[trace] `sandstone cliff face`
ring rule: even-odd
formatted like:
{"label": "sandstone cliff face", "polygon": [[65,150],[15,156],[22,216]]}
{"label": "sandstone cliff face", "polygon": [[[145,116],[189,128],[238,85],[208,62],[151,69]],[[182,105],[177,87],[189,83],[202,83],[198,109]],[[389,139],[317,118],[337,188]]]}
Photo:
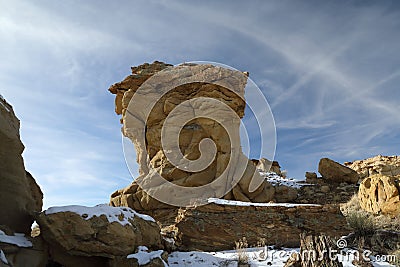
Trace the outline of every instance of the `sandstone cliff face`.
{"label": "sandstone cliff face", "polygon": [[351,162],[346,162],[344,165],[356,171],[359,175],[362,180],[367,177],[375,174],[379,174],[389,176],[393,176],[400,175],[400,156],[387,156],[377,155],[377,156],[370,158],[362,160],[358,160]]}
{"label": "sandstone cliff face", "polygon": [[43,195],[39,187],[31,175],[25,171],[22,155],[24,147],[20,139],[19,129],[20,124],[14,113],[13,109],[0,95],[0,187],[0,225],[6,225],[16,232],[30,233],[30,228],[33,222],[33,216],[34,212],[40,212],[42,208],[42,199]]}
{"label": "sandstone cliff face", "polygon": [[[219,176],[224,176],[224,180],[213,187],[215,194],[208,197],[223,196],[227,199],[232,199],[244,201],[267,202],[274,198],[274,189],[268,182],[262,181],[260,186],[254,191],[249,188],[251,179],[262,180],[253,163],[244,156],[241,150],[239,132],[240,120],[244,115],[245,103],[243,99],[246,82],[246,76],[239,72],[221,68],[214,68],[210,65],[200,65],[188,64],[175,67],[161,62],[152,63],[132,68],[132,74],[122,81],[111,86],[109,91],[116,95],[116,114],[122,114],[122,133],[131,140],[135,146],[140,175],[135,182],[126,188],[114,192],[111,197],[111,204],[115,206],[128,206],[138,210],[151,210],[165,207],[164,203],[159,202],[146,193],[150,190],[155,195],[162,195],[166,198],[168,203],[175,202],[175,196],[168,187],[168,183],[155,181],[154,177],[159,174],[167,181],[180,186],[189,187],[197,187],[217,182]],[[176,166],[187,160],[192,161],[202,159],[200,150],[204,139],[212,139],[215,145],[215,157],[212,162],[207,168],[194,172],[186,171]],[[162,148],[162,127],[170,117],[172,128],[180,129],[178,144],[183,158],[176,159],[179,163],[171,162],[168,150]],[[172,71],[167,75],[161,76],[160,84],[167,86],[175,85],[176,81],[183,82],[193,77],[200,80],[205,77],[215,76],[213,84],[200,82],[184,83],[163,95],[157,86],[143,86],[138,90],[140,86],[152,76],[167,69]],[[158,101],[151,110],[148,117],[143,116],[148,108],[144,101],[137,101],[129,107],[130,100],[134,97],[144,97],[156,97]],[[236,114],[229,113],[225,108],[218,108],[213,99],[223,103]],[[186,112],[174,113],[174,109],[184,102],[190,104],[185,104]],[[198,116],[182,125],[182,121],[188,113]],[[175,136],[164,135],[165,144],[173,144]],[[212,155],[213,147],[208,145],[205,150],[207,155]],[[234,181],[238,181],[237,185],[229,192],[229,187]],[[221,85],[228,84],[234,88],[234,92]],[[238,161],[232,165],[231,157]],[[202,195],[207,196],[209,190]],[[195,101],[202,98],[202,102]],[[147,186],[147,191],[142,190]],[[141,132],[142,127],[145,131]]]}

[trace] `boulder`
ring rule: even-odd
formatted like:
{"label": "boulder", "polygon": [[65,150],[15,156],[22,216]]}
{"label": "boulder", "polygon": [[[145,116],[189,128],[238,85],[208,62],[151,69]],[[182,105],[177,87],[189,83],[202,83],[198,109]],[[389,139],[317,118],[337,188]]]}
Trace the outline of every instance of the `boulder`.
{"label": "boulder", "polygon": [[322,158],[319,163],[318,171],[322,176],[324,179],[331,180],[331,181],[339,183],[344,182],[354,184],[358,183],[359,177],[357,173],[357,172],[330,159],[326,158]]}
{"label": "boulder", "polygon": [[377,155],[377,156],[370,158],[362,160],[358,160],[351,162],[345,162],[344,165],[356,171],[359,175],[362,180],[367,177],[375,174],[379,174],[389,176],[395,176],[400,175],[400,156],[387,156]]}
{"label": "boulder", "polygon": [[[158,61],[151,64],[146,63],[132,69],[132,73],[122,81],[111,86],[108,91],[116,95],[116,113],[122,115],[122,134],[130,139],[135,147],[140,176],[130,186],[112,193],[110,203],[114,206],[128,206],[140,211],[164,208],[168,205],[185,206],[204,201],[209,197],[222,197],[229,199],[257,202],[268,202],[274,198],[274,188],[260,176],[252,162],[242,153],[239,134],[240,120],[244,115],[245,104],[244,97],[244,89],[247,82],[247,76],[241,72],[209,65],[183,64],[175,67]],[[196,187],[207,186],[212,184],[212,188],[200,189],[198,194],[177,195],[175,185],[183,187]],[[199,166],[192,162],[200,163],[209,162],[205,167],[197,170],[186,170],[188,166]],[[147,101],[157,99],[156,104],[152,107]],[[170,134],[163,134],[163,127],[169,131],[177,131]],[[257,181],[254,189],[250,187],[251,181]],[[213,83],[200,81],[211,79]],[[163,145],[173,146],[167,149]],[[199,153],[202,149],[208,153]],[[173,88],[164,92],[165,88]],[[212,144],[204,140],[212,140]],[[167,123],[170,127],[164,127]]]}
{"label": "boulder", "polygon": [[25,169],[22,154],[24,147],[20,139],[20,132],[19,134],[20,123],[15,115],[12,107],[0,95],[0,188],[0,225],[6,225],[16,232],[29,234],[33,220],[33,216],[35,212],[40,212],[42,208],[42,194],[40,189],[33,178]]}
{"label": "boulder", "polygon": [[377,174],[375,174],[364,179],[359,188],[358,196],[361,208],[369,212],[376,214],[380,213],[390,215],[400,215],[400,176],[388,176]]}
{"label": "boulder", "polygon": [[57,207],[51,208],[39,214],[36,218],[41,230],[41,235],[48,244],[57,249],[58,253],[62,255],[72,255],[90,257],[97,257],[112,258],[132,254],[138,246],[146,246],[150,248],[158,249],[162,248],[160,230],[159,226],[155,222],[150,216],[140,214],[127,207],[112,207],[105,205],[100,205],[93,207],[73,206]]}

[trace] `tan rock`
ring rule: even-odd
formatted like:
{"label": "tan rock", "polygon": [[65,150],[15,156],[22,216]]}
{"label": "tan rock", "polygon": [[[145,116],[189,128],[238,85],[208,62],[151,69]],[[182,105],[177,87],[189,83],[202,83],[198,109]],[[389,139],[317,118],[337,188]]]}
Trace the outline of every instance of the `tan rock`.
{"label": "tan rock", "polygon": [[[186,199],[196,202],[198,199],[216,196],[247,201],[267,202],[273,200],[275,189],[262,178],[251,163],[241,151],[239,130],[240,120],[244,115],[245,103],[243,98],[247,77],[239,72],[209,65],[184,64],[176,67],[160,62],[155,62],[151,64],[146,63],[132,69],[132,75],[110,87],[109,91],[116,95],[116,113],[122,115],[122,133],[131,140],[135,147],[140,176],[133,184],[112,194],[110,204],[114,206],[128,206],[138,210],[164,209],[165,205],[151,196],[155,196],[172,205],[188,206]],[[212,184],[212,191],[199,189],[198,194],[185,195],[179,198],[179,192],[166,182],[185,187],[198,187]],[[152,108],[144,101],[131,101],[132,98],[159,99]],[[213,84],[200,82],[188,82],[196,79],[200,81],[212,77]],[[206,167],[188,171],[181,166],[204,166]],[[164,94],[158,84],[174,89]],[[163,134],[162,126],[169,124],[169,134]],[[256,188],[252,188],[252,181],[258,181]],[[150,78],[156,74],[157,84]],[[182,154],[177,156],[170,152],[178,151]],[[212,140],[213,144],[203,141],[208,139]],[[198,117],[189,120],[192,114]],[[199,153],[201,148],[207,153]],[[166,149],[163,145],[171,146]],[[163,179],[159,179],[160,174]]]}
{"label": "tan rock", "polygon": [[278,162],[279,161],[271,161],[265,158],[262,158],[258,160],[254,159],[252,159],[253,163],[255,164],[257,169],[262,172],[273,172],[281,176],[282,176],[282,172],[280,168],[281,168]]}
{"label": "tan rock", "polygon": [[318,171],[322,176],[325,179],[335,182],[339,183],[343,182],[350,183],[354,184],[358,182],[359,178],[358,173],[353,170],[338,163],[330,159],[326,158],[322,158],[319,163]]}
{"label": "tan rock", "polygon": [[361,208],[369,212],[377,214],[379,213],[391,215],[400,215],[400,177],[386,176],[377,174],[368,177],[364,179],[359,188],[358,196]]}
{"label": "tan rock", "polygon": [[375,174],[380,174],[388,176],[395,176],[400,175],[400,156],[387,156],[377,155],[377,156],[363,160],[359,160],[351,162],[346,162],[344,165],[356,171],[362,179]]}
{"label": "tan rock", "polygon": [[297,199],[298,195],[298,189],[293,187],[282,185],[277,185],[279,186],[275,186],[275,198],[276,202],[283,203],[289,203],[293,202]]}
{"label": "tan rock", "polygon": [[270,204],[266,206],[256,206],[242,206],[222,204],[211,204],[190,209],[175,209],[159,210],[152,215],[161,223],[166,234],[174,237],[179,250],[200,250],[209,251],[233,249],[237,240],[246,237],[250,246],[255,245],[260,238],[264,238],[268,245],[274,245],[290,247],[297,247],[301,244],[299,236],[302,231],[307,231],[317,234],[325,234],[331,236],[340,236],[349,234],[351,230],[347,225],[346,219],[341,213],[338,205],[307,205],[285,204]]}
{"label": "tan rock", "polygon": [[90,208],[79,206],[71,206],[51,208],[37,216],[37,221],[41,230],[41,234],[47,243],[59,247],[62,254],[82,256],[95,256],[99,257],[112,258],[116,256],[125,256],[134,252],[137,247],[142,245],[152,248],[158,249],[162,247],[159,227],[151,217],[147,216],[141,215],[126,207],[120,208],[102,205]]}
{"label": "tan rock", "polygon": [[31,226],[33,222],[33,213],[41,211],[42,207],[42,195],[40,189],[30,174],[26,173],[22,156],[21,157],[24,147],[20,139],[19,129],[20,124],[14,113],[13,108],[0,96],[0,188],[0,225],[6,225],[15,231],[29,234]]}
{"label": "tan rock", "polygon": [[315,182],[318,178],[316,173],[314,172],[306,172],[305,174],[306,182],[315,183]]}

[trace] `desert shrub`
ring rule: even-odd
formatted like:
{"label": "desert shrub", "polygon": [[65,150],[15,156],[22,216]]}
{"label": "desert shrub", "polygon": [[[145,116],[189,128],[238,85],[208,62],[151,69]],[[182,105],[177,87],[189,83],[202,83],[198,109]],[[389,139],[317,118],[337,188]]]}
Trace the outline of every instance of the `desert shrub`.
{"label": "desert shrub", "polygon": [[[400,216],[393,217],[386,215],[379,214],[381,215],[374,215],[370,213],[363,211],[360,206],[357,193],[346,203],[342,204],[340,208],[343,215],[347,218],[348,222],[351,221],[353,225],[357,227],[357,222],[354,222],[354,220],[358,221],[363,220],[367,220],[369,224],[371,220],[373,224],[375,229],[376,230],[381,229],[383,230],[400,231]],[[358,213],[360,215],[354,215]],[[365,218],[369,216],[369,219]],[[351,216],[351,218],[348,217]]]}
{"label": "desert shrub", "polygon": [[240,238],[239,241],[235,241],[235,247],[238,257],[238,266],[243,266],[248,265],[249,260],[249,256],[247,253],[248,244],[246,239],[244,236],[241,240]]}
{"label": "desert shrub", "polygon": [[356,194],[354,195],[353,195],[351,199],[346,203],[342,204],[340,208],[344,216],[346,216],[351,213],[357,212],[361,210],[361,207],[359,203],[358,195]]}
{"label": "desert shrub", "polygon": [[354,232],[357,236],[367,236],[372,234],[376,231],[376,227],[374,223],[374,220],[372,216],[366,212],[361,211],[358,211],[354,212],[348,213],[346,218],[348,223],[351,228],[353,228]]}

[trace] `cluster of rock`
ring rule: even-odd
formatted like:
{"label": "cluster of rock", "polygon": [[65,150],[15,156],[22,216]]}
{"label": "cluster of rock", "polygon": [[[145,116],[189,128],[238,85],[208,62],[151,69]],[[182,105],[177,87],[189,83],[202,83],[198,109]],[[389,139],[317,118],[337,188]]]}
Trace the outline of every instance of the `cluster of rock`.
{"label": "cluster of rock", "polygon": [[367,159],[350,162],[346,162],[345,165],[357,172],[362,181],[359,188],[358,196],[361,208],[374,214],[381,214],[393,216],[400,216],[400,156],[386,156],[378,155]]}
{"label": "cluster of rock", "polygon": [[[345,218],[341,215],[338,204],[346,202],[357,189],[355,184],[358,180],[357,172],[327,159],[321,161],[320,171],[323,177],[314,183],[297,183],[285,179],[285,174],[281,170],[278,162],[265,159],[245,161],[247,166],[245,176],[240,178],[237,186],[223,196],[224,202],[213,203],[209,205],[178,208],[161,203],[149,196],[141,187],[141,183],[152,180],[152,169],[171,182],[188,187],[198,186],[212,182],[227,165],[227,157],[222,156],[230,153],[230,148],[225,142],[229,140],[218,124],[197,120],[190,123],[191,127],[184,127],[180,133],[180,147],[186,158],[193,159],[199,156],[197,148],[201,139],[210,137],[217,145],[217,154],[216,161],[204,171],[193,174],[178,169],[169,162],[162,150],[160,142],[160,128],[170,112],[181,103],[192,98],[204,96],[223,101],[235,111],[239,118],[243,118],[245,103],[243,98],[246,79],[235,79],[237,95],[230,93],[226,88],[213,84],[185,84],[161,97],[148,119],[144,118],[142,112],[143,108],[139,102],[132,109],[129,105],[130,100],[137,94],[152,95],[158,90],[154,87],[146,86],[145,82],[160,71],[173,67],[161,62],[145,64],[132,68],[132,73],[122,81],[111,86],[108,90],[115,95],[116,113],[122,115],[122,133],[132,141],[136,149],[140,175],[130,186],[112,193],[110,201],[111,206],[127,206],[150,215],[160,223],[164,236],[173,238],[176,247],[181,250],[199,249],[203,250],[232,249],[235,241],[245,236],[249,241],[261,236],[273,243],[295,246],[300,245],[299,233],[304,230],[335,236],[349,233]],[[200,76],[208,76],[203,72],[213,68],[189,64],[174,68],[185,69],[185,75]],[[265,180],[255,193],[248,192],[249,178],[258,174]],[[264,206],[242,206],[232,205],[232,201],[264,203],[272,202],[277,203],[291,202],[291,205],[268,204]],[[168,84],[173,80],[187,77],[172,76],[163,78],[163,85]],[[232,73],[226,74],[224,70],[218,69],[219,73],[218,77],[232,77]],[[146,133],[143,137],[136,130],[146,124]],[[163,185],[157,184],[153,190],[163,190]],[[235,131],[239,133],[239,124],[235,122]],[[218,109],[214,108],[213,113],[218,113]],[[265,223],[266,216],[271,220]],[[316,216],[317,212],[324,216]]]}
{"label": "cluster of rock", "polygon": [[362,160],[358,160],[351,162],[345,162],[344,165],[356,171],[359,175],[361,179],[377,174],[388,176],[395,176],[400,175],[400,156],[387,156],[377,155],[377,156],[370,158]]}
{"label": "cluster of rock", "polygon": [[[20,124],[14,113],[13,108],[0,96],[0,245],[0,266],[26,267],[81,266],[102,266],[106,267],[121,266],[139,266],[137,253],[139,248],[145,246],[150,249],[163,251],[164,247],[158,224],[149,216],[139,214],[127,207],[111,207],[107,205],[103,205],[91,208],[76,206],[69,206],[49,209],[42,212],[42,203],[43,195],[41,190],[30,173],[25,170],[22,154],[24,147],[20,139],[19,130]],[[146,263],[152,266],[164,266],[161,252],[160,256]],[[40,228],[35,228],[31,238],[31,227],[35,219]]]}

